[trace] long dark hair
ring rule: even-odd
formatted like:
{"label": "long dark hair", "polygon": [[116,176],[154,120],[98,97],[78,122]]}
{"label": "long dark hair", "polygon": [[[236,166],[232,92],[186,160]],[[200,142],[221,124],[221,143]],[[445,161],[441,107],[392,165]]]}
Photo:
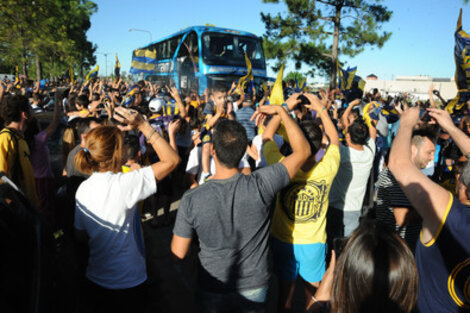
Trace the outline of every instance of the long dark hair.
{"label": "long dark hair", "polygon": [[395,312],[408,313],[412,311],[417,301],[418,283],[418,274],[413,254],[402,239],[396,234],[388,230],[382,225],[371,222],[365,222],[354,232],[348,240],[342,254],[337,261],[331,302],[332,313],[354,313],[365,312],[390,313]]}

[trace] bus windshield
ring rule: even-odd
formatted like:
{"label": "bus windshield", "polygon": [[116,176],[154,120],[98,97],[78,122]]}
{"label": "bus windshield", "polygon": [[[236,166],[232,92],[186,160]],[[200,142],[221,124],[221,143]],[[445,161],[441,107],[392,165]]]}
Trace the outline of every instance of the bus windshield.
{"label": "bus windshield", "polygon": [[212,33],[204,33],[202,37],[202,55],[204,63],[210,65],[218,65],[237,66],[246,67],[245,57],[244,56],[246,52],[252,64],[252,68],[265,69],[265,61],[263,53],[262,44],[260,40],[256,38],[252,38],[245,36],[240,36],[232,34],[216,33]]}

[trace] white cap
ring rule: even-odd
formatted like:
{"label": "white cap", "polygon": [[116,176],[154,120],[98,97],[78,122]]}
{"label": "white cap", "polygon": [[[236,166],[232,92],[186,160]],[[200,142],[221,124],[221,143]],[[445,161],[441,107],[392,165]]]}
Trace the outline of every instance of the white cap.
{"label": "white cap", "polygon": [[155,98],[149,102],[149,110],[154,113],[156,113],[160,111],[165,104],[165,102],[163,99]]}

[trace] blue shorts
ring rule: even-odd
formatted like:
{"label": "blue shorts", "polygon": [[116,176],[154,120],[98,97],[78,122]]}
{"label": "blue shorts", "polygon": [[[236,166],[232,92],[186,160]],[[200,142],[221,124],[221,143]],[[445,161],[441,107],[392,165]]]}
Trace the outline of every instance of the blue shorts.
{"label": "blue shorts", "polygon": [[321,281],[325,271],[326,244],[321,243],[311,244],[293,244],[284,242],[272,237],[271,244],[274,261],[274,272],[281,280],[288,281],[295,281],[299,274],[306,282],[313,283]]}

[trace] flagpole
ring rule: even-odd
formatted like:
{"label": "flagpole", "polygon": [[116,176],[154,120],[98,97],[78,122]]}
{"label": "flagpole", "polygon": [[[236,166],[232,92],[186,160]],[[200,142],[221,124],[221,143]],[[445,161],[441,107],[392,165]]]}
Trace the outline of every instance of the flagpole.
{"label": "flagpole", "polygon": [[97,52],[97,54],[100,54],[105,56],[105,77],[107,77],[107,57],[110,53],[109,52],[103,53]]}

